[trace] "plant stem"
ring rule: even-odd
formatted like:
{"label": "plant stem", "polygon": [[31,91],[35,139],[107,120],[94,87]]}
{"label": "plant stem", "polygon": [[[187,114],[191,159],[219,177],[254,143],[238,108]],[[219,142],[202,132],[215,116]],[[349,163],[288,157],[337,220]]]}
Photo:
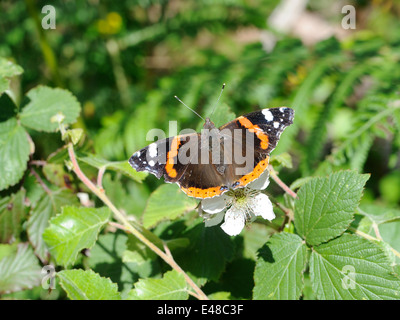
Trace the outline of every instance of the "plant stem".
{"label": "plant stem", "polygon": [[276,172],[271,165],[270,167],[269,165],[269,172],[273,180],[287,193],[291,196],[296,199],[297,198],[297,194],[288,187],[278,176]]}
{"label": "plant stem", "polygon": [[131,225],[123,213],[119,211],[106,195],[104,191],[95,186],[86,176],[81,170],[77,161],[72,143],[68,143],[68,153],[73,166],[73,170],[80,180],[98,197],[109,207],[114,214],[115,218],[122,224],[123,229],[131,233],[147,246],[175,270],[184,275],[186,281],[191,288],[197,293],[192,295],[196,296],[200,300],[208,300],[208,297],[204,293],[182,269],[174,260],[169,250],[166,250],[166,244],[164,244],[164,249],[166,252],[163,251],[153,243],[147,239],[144,235]]}

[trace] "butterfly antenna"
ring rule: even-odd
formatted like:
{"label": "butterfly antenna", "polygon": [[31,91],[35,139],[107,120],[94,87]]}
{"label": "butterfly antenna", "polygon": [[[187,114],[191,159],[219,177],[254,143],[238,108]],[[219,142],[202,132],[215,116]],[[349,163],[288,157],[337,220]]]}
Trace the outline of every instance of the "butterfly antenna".
{"label": "butterfly antenna", "polygon": [[204,121],[206,120],[194,110],[188,106],[180,99],[176,96],[174,96],[177,100],[190,110],[198,116]]}
{"label": "butterfly antenna", "polygon": [[215,105],[213,110],[209,117],[210,119],[211,117],[215,111],[219,101],[225,88],[226,84],[224,83],[223,83],[220,94]]}

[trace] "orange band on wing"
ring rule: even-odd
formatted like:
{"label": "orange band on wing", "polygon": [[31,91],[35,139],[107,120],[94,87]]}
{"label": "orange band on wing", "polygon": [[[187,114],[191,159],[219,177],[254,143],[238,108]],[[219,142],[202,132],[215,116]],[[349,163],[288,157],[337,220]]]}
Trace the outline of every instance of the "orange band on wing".
{"label": "orange band on wing", "polygon": [[167,155],[167,161],[165,167],[165,169],[169,177],[174,178],[177,176],[177,171],[173,168],[174,164],[174,160],[173,160],[178,154],[179,145],[181,144],[180,140],[178,136],[176,136],[172,141],[170,150]]}
{"label": "orange band on wing", "polygon": [[263,150],[267,149],[269,144],[269,140],[268,137],[258,125],[253,125],[251,121],[246,118],[242,116],[238,118],[238,119],[241,125],[243,126],[251,132],[256,134],[257,138],[261,140],[261,144],[260,145]]}
{"label": "orange band on wing", "polygon": [[269,161],[269,157],[267,157],[267,158],[259,162],[256,166],[253,171],[248,174],[244,175],[243,177],[238,180],[239,184],[238,186],[242,186],[241,187],[245,186],[249,183],[260,177],[260,175],[264,172],[268,165]]}
{"label": "orange band on wing", "polygon": [[223,192],[228,190],[228,188],[225,189],[220,187],[215,187],[204,189],[192,187],[186,188],[181,187],[182,191],[183,191],[189,196],[199,198],[208,198],[216,196],[221,195]]}

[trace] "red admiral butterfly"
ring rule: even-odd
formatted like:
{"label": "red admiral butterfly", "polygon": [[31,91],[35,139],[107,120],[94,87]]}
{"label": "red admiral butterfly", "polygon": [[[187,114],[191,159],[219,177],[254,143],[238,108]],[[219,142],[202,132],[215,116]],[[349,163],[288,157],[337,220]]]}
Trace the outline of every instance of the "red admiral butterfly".
{"label": "red admiral butterfly", "polygon": [[217,129],[214,124],[207,117],[201,133],[184,134],[157,141],[133,154],[129,161],[130,165],[137,171],[147,171],[155,175],[158,179],[164,175],[165,182],[178,184],[183,191],[189,196],[203,199],[220,195],[229,190],[242,187],[257,179],[267,168],[271,151],[275,148],[284,129],[293,123],[294,110],[287,107],[264,109],[239,117]]}

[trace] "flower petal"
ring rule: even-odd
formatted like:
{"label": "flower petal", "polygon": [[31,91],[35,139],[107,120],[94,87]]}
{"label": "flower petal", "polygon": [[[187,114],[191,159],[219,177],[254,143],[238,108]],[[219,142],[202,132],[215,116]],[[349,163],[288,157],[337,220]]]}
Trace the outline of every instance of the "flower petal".
{"label": "flower petal", "polygon": [[225,217],[225,221],[221,226],[222,229],[229,235],[234,236],[239,234],[242,230],[245,224],[245,214],[237,208],[233,206],[226,212]]}
{"label": "flower petal", "polygon": [[226,206],[226,202],[227,198],[224,194],[220,196],[215,196],[217,197],[203,199],[201,203],[202,207],[202,210],[208,213],[213,214],[220,212],[224,210]]}
{"label": "flower petal", "polygon": [[261,216],[261,217],[270,221],[274,219],[275,215],[273,211],[273,207],[271,202],[267,195],[261,193],[251,199],[251,204],[249,201],[249,206],[251,206],[252,210],[256,216]]}
{"label": "flower petal", "polygon": [[262,190],[266,188],[269,184],[269,172],[270,171],[266,170],[260,175],[260,177],[248,184],[247,187],[253,189],[258,190]]}
{"label": "flower petal", "polygon": [[217,225],[223,220],[225,213],[226,212],[222,211],[221,212],[211,215],[210,218],[206,219],[205,222],[205,227],[211,227]]}

